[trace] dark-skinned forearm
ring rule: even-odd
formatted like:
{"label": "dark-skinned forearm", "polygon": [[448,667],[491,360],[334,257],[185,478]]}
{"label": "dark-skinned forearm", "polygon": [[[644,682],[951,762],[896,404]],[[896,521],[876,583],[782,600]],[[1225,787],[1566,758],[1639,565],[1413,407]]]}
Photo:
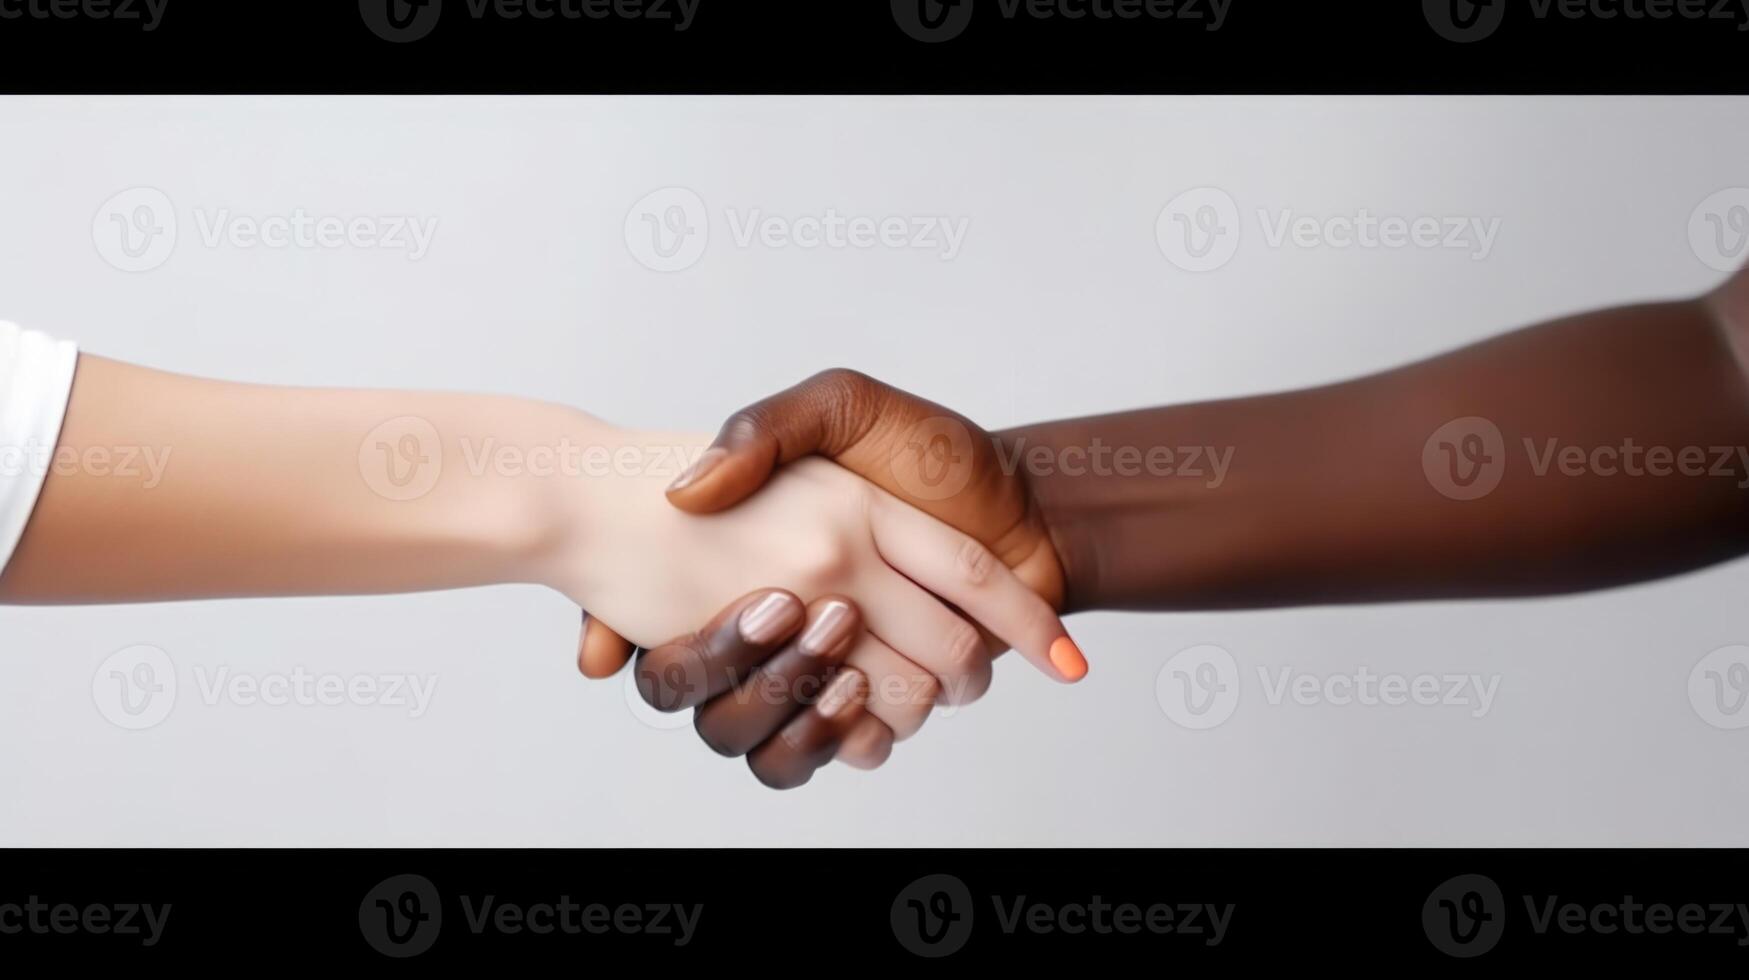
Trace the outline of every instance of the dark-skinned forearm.
{"label": "dark-skinned forearm", "polygon": [[[1662,576],[1720,561],[1749,550],[1749,459],[1749,393],[1734,310],[1749,306],[1749,288],[1741,280],[1707,299],[1600,311],[1532,327],[1387,373],[1311,390],[1038,424],[999,434],[1008,455],[1023,467],[1067,570],[1070,608],[1163,609],[1221,608],[1570,592]],[[1423,466],[1431,436],[1456,419],[1483,418],[1498,429],[1504,466],[1498,486],[1475,499],[1453,499],[1429,470],[1452,463],[1477,475],[1471,423],[1447,431]],[[1097,441],[1108,455],[1131,446],[1129,469],[1059,466],[1066,449],[1080,460]],[[1135,465],[1164,449],[1182,468],[1189,447],[1205,447],[1194,475]],[[1218,481],[1206,461],[1208,452],[1231,454]],[[1656,446],[1671,454],[1655,476],[1645,455]],[[1035,470],[1025,454],[1043,445],[1051,465]],[[1641,452],[1638,477],[1623,471],[1635,447]]]}

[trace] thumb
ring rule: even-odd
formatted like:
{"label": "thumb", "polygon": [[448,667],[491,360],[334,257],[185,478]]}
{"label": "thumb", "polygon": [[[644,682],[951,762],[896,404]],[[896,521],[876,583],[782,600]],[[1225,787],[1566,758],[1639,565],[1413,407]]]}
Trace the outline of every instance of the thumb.
{"label": "thumb", "polygon": [[619,671],[631,658],[634,651],[633,645],[597,619],[583,613],[584,628],[579,642],[578,665],[584,676],[594,679],[607,678]]}
{"label": "thumb", "polygon": [[834,368],[738,411],[725,422],[711,446],[666,490],[669,501],[679,509],[700,515],[722,511],[747,498],[767,482],[775,468],[812,453],[831,457],[856,444],[875,424],[889,391],[885,385],[855,371]]}

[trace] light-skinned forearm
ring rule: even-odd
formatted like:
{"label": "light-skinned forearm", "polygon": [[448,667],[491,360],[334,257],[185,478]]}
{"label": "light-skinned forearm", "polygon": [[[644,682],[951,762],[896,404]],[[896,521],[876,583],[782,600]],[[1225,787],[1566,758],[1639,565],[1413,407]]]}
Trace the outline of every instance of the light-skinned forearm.
{"label": "light-skinned forearm", "polygon": [[500,473],[474,461],[482,447],[590,442],[611,434],[611,428],[572,409],[519,399],[439,393],[272,387],[205,380],[156,371],[87,355],[81,359],[60,443],[24,537],[0,582],[0,600],[23,603],[121,602],[218,597],[402,592],[543,579],[571,529],[575,508],[556,496],[579,486]]}

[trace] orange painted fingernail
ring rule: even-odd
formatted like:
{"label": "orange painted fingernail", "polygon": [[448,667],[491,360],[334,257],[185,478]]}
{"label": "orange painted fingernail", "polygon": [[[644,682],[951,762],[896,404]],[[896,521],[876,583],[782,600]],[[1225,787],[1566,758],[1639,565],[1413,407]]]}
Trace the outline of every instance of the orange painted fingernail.
{"label": "orange painted fingernail", "polygon": [[1049,658],[1054,667],[1069,681],[1077,681],[1084,677],[1088,671],[1088,664],[1084,656],[1072,639],[1064,635],[1053,641],[1049,651]]}

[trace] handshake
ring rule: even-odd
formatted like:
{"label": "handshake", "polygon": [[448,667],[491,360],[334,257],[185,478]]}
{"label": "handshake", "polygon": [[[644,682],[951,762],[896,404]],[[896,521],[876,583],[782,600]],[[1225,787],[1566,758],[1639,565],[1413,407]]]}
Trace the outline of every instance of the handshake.
{"label": "handshake", "polygon": [[[1749,272],[1696,299],[1595,311],[1547,322],[1384,373],[1319,388],[1051,422],[991,434],[951,411],[850,371],[830,371],[734,414],[693,468],[667,489],[669,520],[720,540],[715,559],[760,587],[731,602],[702,628],[628,617],[581,585],[573,592],[591,611],[578,657],[584,674],[603,677],[624,665],[634,642],[662,641],[639,656],[636,682],[648,703],[666,711],[696,706],[696,730],[719,753],[746,756],[756,776],[772,787],[798,786],[831,759],[874,768],[941,703],[965,704],[987,691],[993,657],[1010,647],[1052,678],[1072,684],[1089,668],[1058,616],[1088,609],[1198,610],[1570,593],[1675,574],[1749,553],[1749,479],[1709,479],[1690,472],[1550,471],[1514,457],[1519,447],[1559,447],[1567,458],[1590,459],[1592,447],[1655,446],[1666,460],[1696,457],[1697,447],[1749,445]],[[699,569],[693,558],[655,578],[674,582]]]}
{"label": "handshake", "polygon": [[[696,707],[695,726],[702,740],[724,756],[745,756],[758,779],[775,789],[799,786],[833,758],[866,770],[884,764],[895,743],[917,732],[936,703],[965,705],[986,693],[995,656],[1012,647],[1053,679],[1070,684],[1086,676],[1088,664],[1060,621],[1072,583],[1035,490],[995,437],[951,411],[851,371],[834,369],[734,414],[693,465],[665,490],[674,523],[719,541],[712,553],[741,577],[760,575],[765,586],[733,600],[702,627],[638,653],[636,686],[650,706],[667,712]],[[649,638],[660,616],[617,619],[631,604],[622,587],[598,590],[580,581],[573,590],[605,615],[588,619],[578,655],[586,676],[608,677],[629,660],[633,645],[606,625],[609,621]],[[694,557],[661,572],[672,585],[701,569]]]}
{"label": "handshake", "polygon": [[[572,408],[522,399],[438,393],[273,387],[196,379],[111,361],[0,323],[0,446],[53,446],[52,466],[0,468],[0,603],[93,603],[229,597],[384,593],[532,582],[555,587],[589,612],[578,663],[591,678],[619,671],[639,645],[636,685],[653,707],[696,710],[697,732],[719,753],[744,756],[771,787],[797,787],[832,759],[872,769],[939,704],[968,704],[989,688],[993,658],[1010,647],[1057,682],[1080,681],[1089,666],[1059,617],[1080,610],[1205,610],[1573,592],[1669,575],[1749,553],[1749,476],[1672,464],[1708,458],[1707,447],[1749,446],[1749,279],[1742,272],[1705,297],[1571,315],[1373,376],[1319,388],[1041,423],[991,434],[954,412],[850,371],[830,371],[736,413],[671,486],[646,471],[578,481],[524,480],[488,468],[416,465],[460,449],[587,446],[633,452],[675,438],[621,431]],[[144,484],[107,464],[117,447],[159,447],[164,467]],[[1647,446],[1645,471],[1625,472],[1597,448]]]}

